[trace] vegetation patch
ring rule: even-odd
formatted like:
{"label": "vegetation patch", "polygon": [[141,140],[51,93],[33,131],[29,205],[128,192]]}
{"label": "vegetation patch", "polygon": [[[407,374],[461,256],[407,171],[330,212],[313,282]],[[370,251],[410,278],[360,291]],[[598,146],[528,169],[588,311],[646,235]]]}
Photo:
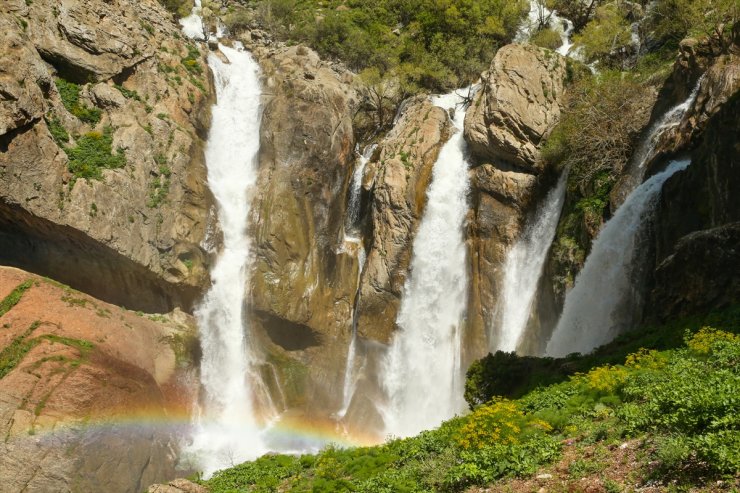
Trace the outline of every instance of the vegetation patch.
{"label": "vegetation patch", "polygon": [[[633,333],[579,361],[572,359],[579,371],[561,376],[561,382],[532,388],[514,401],[500,396],[476,405],[471,414],[444,422],[439,428],[408,439],[391,440],[381,446],[343,449],[329,447],[315,455],[269,455],[217,473],[205,483],[212,493],[289,491],[304,492],[397,492],[462,491],[505,478],[528,476],[560,457],[564,443],[580,448],[598,445],[595,453],[578,457],[567,466],[568,475],[576,478],[603,473],[609,464],[611,449],[626,440],[639,445],[639,463],[630,465],[638,483],[670,481],[681,488],[736,475],[740,469],[740,335],[740,309],[736,308],[702,318],[720,324],[725,330],[695,326],[692,319],[642,333]],[[661,350],[640,348],[654,345],[673,348]],[[546,371],[539,372],[542,382],[549,381]],[[610,479],[611,489],[620,485]]]}
{"label": "vegetation patch", "polygon": [[62,123],[56,115],[50,114],[45,117],[46,123],[52,137],[59,147],[63,147],[70,139],[69,134],[65,128]]}
{"label": "vegetation patch", "polygon": [[1,317],[11,310],[21,299],[26,291],[32,287],[33,283],[33,279],[29,279],[16,286],[0,303],[0,317]]}
{"label": "vegetation patch", "polygon": [[86,133],[77,139],[75,147],[65,147],[65,151],[69,157],[68,168],[75,178],[96,179],[102,179],[102,169],[117,169],[126,165],[126,159],[123,149],[119,147],[114,154],[112,147],[112,127],[106,127],[102,133],[95,131]]}
{"label": "vegetation patch", "polygon": [[30,335],[39,327],[40,322],[36,321],[31,324],[21,335],[17,337],[7,346],[0,352],[0,379],[4,378],[7,374],[11,372],[32,348],[38,343],[38,339],[29,339]]}
{"label": "vegetation patch", "polygon": [[90,124],[94,126],[100,121],[102,112],[99,108],[89,108],[83,105],[80,100],[80,93],[81,89],[79,85],[56,77],[55,82],[64,106],[69,112],[82,121]]}

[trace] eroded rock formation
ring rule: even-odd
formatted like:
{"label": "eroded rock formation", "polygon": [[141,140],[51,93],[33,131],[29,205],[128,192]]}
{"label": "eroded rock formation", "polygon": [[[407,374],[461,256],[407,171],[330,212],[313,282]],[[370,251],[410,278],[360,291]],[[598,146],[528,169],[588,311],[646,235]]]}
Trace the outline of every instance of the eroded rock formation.
{"label": "eroded rock formation", "polygon": [[166,480],[176,474],[177,439],[169,430],[149,425],[151,419],[188,414],[197,382],[188,371],[198,353],[193,319],[181,312],[149,317],[111,305],[59,284],[14,268],[0,267],[0,301],[26,283],[17,303],[0,315],[0,358],[3,364],[0,374],[0,469],[4,491],[116,491],[137,493],[155,481]]}
{"label": "eroded rock formation", "polygon": [[540,159],[538,146],[559,121],[566,76],[565,59],[552,51],[529,45],[508,45],[498,51],[488,72],[483,75],[481,88],[473,99],[465,121],[465,136],[470,146],[474,161],[471,171],[472,207],[468,233],[472,274],[469,300],[468,327],[470,358],[478,357],[486,352],[488,332],[496,322],[496,309],[504,260],[508,249],[518,236],[524,218],[545,188],[553,183],[553,178]]}
{"label": "eroded rock formation", "polygon": [[[207,132],[212,90],[205,63],[197,48],[182,41],[172,17],[154,0],[140,2],[89,0],[71,3],[9,0],[0,7],[0,172],[0,261],[48,275],[117,303],[149,311],[167,311],[176,305],[189,310],[207,279],[206,254],[201,245],[206,233],[209,197],[205,182],[203,143]],[[125,158],[107,170],[99,159],[107,153]],[[69,164],[73,154],[84,157],[84,164]],[[102,152],[90,148],[102,143]],[[106,150],[105,138],[112,138]]]}

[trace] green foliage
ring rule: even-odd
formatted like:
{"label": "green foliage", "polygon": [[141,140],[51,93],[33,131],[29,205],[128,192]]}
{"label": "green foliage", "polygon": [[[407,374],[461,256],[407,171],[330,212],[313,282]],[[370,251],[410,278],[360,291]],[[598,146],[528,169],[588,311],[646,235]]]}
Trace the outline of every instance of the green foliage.
{"label": "green foliage", "polygon": [[[711,326],[720,329],[725,333],[740,333],[740,305],[703,315],[685,318],[661,325],[641,327],[633,331],[622,334],[610,343],[598,348],[588,355],[573,354],[563,358],[537,358],[498,351],[472,363],[468,370],[465,389],[465,398],[472,409],[498,396],[512,398],[521,397],[540,387],[559,383],[579,372],[586,372],[595,367],[622,364],[627,360],[627,365],[648,364],[640,348],[663,350],[678,347],[683,344],[686,331],[691,334],[698,333],[697,338],[690,341],[688,346],[694,348],[707,346],[706,340],[713,336],[702,327]],[[531,399],[533,394],[529,394],[526,399]]]}
{"label": "green foliage", "polygon": [[357,0],[320,2],[315,0],[261,0],[257,7],[257,20],[284,40],[311,45],[323,56],[340,59],[357,72],[374,66],[383,75],[396,70],[406,73],[409,80],[420,87],[436,90],[461,86],[476,79],[481,71],[490,61],[497,48],[512,39],[520,21],[529,8],[526,2],[505,0],[385,0],[366,2]]}
{"label": "green foliage", "polygon": [[68,168],[75,178],[96,179],[102,178],[102,169],[116,169],[125,166],[126,161],[123,149],[119,148],[113,154],[112,147],[112,131],[111,127],[106,127],[102,133],[94,131],[89,132],[78,138],[75,147],[68,147],[64,149],[69,158]]}
{"label": "green foliage", "polygon": [[562,40],[560,34],[551,28],[546,28],[538,31],[530,38],[530,42],[534,45],[553,50],[555,50],[562,45]]}
{"label": "green foliage", "polygon": [[162,5],[168,10],[180,18],[185,17],[189,15],[193,7],[193,0],[159,0]]}
{"label": "green foliage", "polygon": [[150,183],[149,188],[149,198],[147,204],[148,207],[155,208],[162,204],[166,199],[169,192],[170,186],[171,169],[167,165],[163,155],[162,159],[158,159],[159,155],[154,158],[159,164],[159,175],[154,178]]}
{"label": "green foliage", "polygon": [[100,121],[102,112],[97,108],[89,108],[81,104],[80,99],[80,93],[81,89],[79,85],[60,78],[56,78],[55,83],[60,95],[64,107],[72,114],[83,122],[95,125]]}
{"label": "green foliage", "polygon": [[188,51],[188,55],[180,59],[182,64],[188,72],[194,75],[202,75],[203,71],[203,67],[199,62],[200,57],[200,53],[196,45],[189,44],[187,47]]}
{"label": "green foliage", "polygon": [[29,279],[16,286],[0,303],[0,317],[1,317],[11,310],[21,299],[26,291],[31,288],[33,284],[33,280]]}
{"label": "green foliage", "polygon": [[19,336],[13,339],[11,343],[0,352],[0,379],[4,378],[7,374],[11,372],[32,348],[38,343],[38,339],[29,339],[30,335],[36,330],[41,323],[35,322],[30,325],[28,329]]}
{"label": "green foliage", "polygon": [[53,138],[57,145],[62,146],[69,141],[70,137],[66,129],[56,115],[47,115],[45,119],[48,128]]}
{"label": "green foliage", "polygon": [[583,54],[588,62],[599,61],[603,64],[621,66],[622,56],[631,43],[631,27],[626,15],[617,3],[609,3],[598,8],[594,18],[580,33],[574,36],[574,44],[583,48]]}
{"label": "green foliage", "polygon": [[141,99],[136,90],[131,90],[127,89],[121,85],[115,83],[114,87],[121,92],[121,93],[124,97],[128,99],[132,99],[137,101],[141,101]]}
{"label": "green foliage", "polygon": [[731,32],[733,27],[738,21],[739,10],[737,0],[658,0],[650,10],[649,25],[658,37],[668,42],[673,46],[686,36],[713,36],[722,50],[726,50],[730,44]]}

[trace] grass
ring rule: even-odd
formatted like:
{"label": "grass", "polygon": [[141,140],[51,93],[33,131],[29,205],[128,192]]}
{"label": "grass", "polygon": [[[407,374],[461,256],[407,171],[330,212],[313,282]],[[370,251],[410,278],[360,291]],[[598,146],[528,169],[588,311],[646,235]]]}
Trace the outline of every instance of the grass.
{"label": "grass", "polygon": [[99,108],[89,108],[83,105],[80,101],[80,92],[82,88],[77,84],[57,77],[55,83],[60,95],[63,105],[69,112],[82,121],[93,126],[100,122],[102,112]]}
{"label": "grass", "polygon": [[505,396],[511,398],[518,398],[537,388],[561,382],[573,375],[601,365],[612,365],[622,363],[627,356],[644,348],[663,350],[680,347],[684,341],[685,331],[692,333],[698,332],[703,326],[719,327],[732,332],[740,332],[740,305],[736,305],[723,310],[685,318],[660,325],[652,325],[622,334],[609,344],[599,347],[592,354],[582,355],[577,353],[561,358],[545,358],[518,356],[512,353],[498,352],[487,356],[473,363],[467,373],[465,397],[470,406],[474,407],[488,401],[495,396]]}
{"label": "grass", "polygon": [[[694,331],[690,323],[676,323],[673,332],[667,328],[634,334],[601,349],[598,355],[582,359],[583,371],[562,377],[561,382],[538,387],[513,400],[497,397],[478,406],[467,416],[455,418],[434,429],[406,439],[393,439],[380,446],[342,449],[331,446],[316,454],[298,456],[270,455],[216,473],[210,480],[202,482],[214,493],[295,491],[300,492],[457,492],[508,478],[530,476],[561,457],[564,442],[595,453],[578,457],[567,466],[567,474],[573,478],[604,475],[609,465],[614,445],[633,438],[640,448],[637,454],[639,463],[630,464],[631,481],[673,481],[681,489],[736,475],[740,469],[740,348],[738,308],[708,316],[724,331],[705,327]],[[640,345],[654,343],[666,350],[640,349]],[[586,370],[586,360],[599,365]],[[610,479],[612,491],[620,486]]]}
{"label": "grass", "polygon": [[117,169],[126,165],[126,158],[122,148],[118,148],[114,154],[112,147],[112,131],[111,127],[106,127],[102,133],[97,131],[89,132],[78,138],[75,146],[63,148],[69,157],[68,168],[75,178],[96,179],[102,179],[102,169]]}
{"label": "grass", "polygon": [[36,321],[31,324],[27,330],[17,337],[7,346],[0,352],[0,379],[4,378],[7,374],[11,372],[32,348],[38,343],[38,339],[29,339],[29,337],[39,326],[40,322]]}
{"label": "grass", "polygon": [[33,279],[29,279],[16,286],[0,303],[0,317],[1,317],[11,310],[21,299],[26,291],[32,287],[33,283]]}

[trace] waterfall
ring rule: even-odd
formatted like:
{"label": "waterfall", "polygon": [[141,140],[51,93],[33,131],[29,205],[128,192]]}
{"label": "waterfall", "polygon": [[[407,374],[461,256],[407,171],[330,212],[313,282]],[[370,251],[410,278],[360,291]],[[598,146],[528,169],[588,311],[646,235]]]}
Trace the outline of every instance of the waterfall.
{"label": "waterfall", "polygon": [[253,369],[250,334],[243,308],[247,283],[250,243],[247,233],[247,220],[250,208],[250,192],[256,181],[259,144],[260,100],[259,67],[247,51],[220,46],[220,50],[228,60],[227,64],[214,54],[210,54],[208,61],[214,76],[218,103],[212,108],[212,124],[205,151],[209,186],[215,198],[223,237],[223,249],[210,274],[212,285],[196,311],[202,347],[201,376],[202,397],[200,410],[195,422],[192,443],[187,450],[207,476],[218,470],[255,457],[264,451],[257,424],[254,418],[252,382],[259,380]]}
{"label": "waterfall", "polygon": [[378,145],[373,144],[367,146],[359,157],[357,166],[353,173],[350,189],[350,194],[348,202],[346,229],[354,229],[359,220],[360,210],[360,205],[362,182],[366,165],[369,161]]}
{"label": "waterfall", "polygon": [[550,246],[554,238],[564,201],[567,181],[567,172],[563,172],[556,187],[550,191],[535,213],[534,221],[529,222],[523,233],[507,254],[504,266],[504,275],[501,298],[500,321],[500,328],[496,337],[490,339],[498,341],[492,349],[510,352],[515,351],[526,328]]}
{"label": "waterfall", "polygon": [[689,166],[690,160],[672,161],[665,170],[653,176],[634,190],[618,210],[612,219],[608,221],[593,243],[591,252],[582,270],[577,277],[573,288],[566,296],[563,312],[546,349],[547,356],[561,357],[574,352],[586,353],[611,340],[634,323],[636,311],[641,307],[642,269],[644,265],[644,251],[641,247],[647,238],[655,207],[664,182],[671,176]]}
{"label": "waterfall", "polygon": [[[352,321],[352,332],[346,361],[343,381],[342,406],[336,417],[343,418],[348,410],[357,385],[356,357],[357,335],[357,311],[361,277],[366,258],[366,253],[360,238],[349,237],[345,235],[344,242],[358,242],[357,250],[358,268],[357,288]],[[345,230],[351,230],[355,229],[359,220],[360,210],[360,203],[362,182],[366,165],[377,147],[376,143],[366,147],[364,151],[359,157],[357,166],[353,174],[348,202],[347,215]]]}
{"label": "waterfall", "polygon": [[[409,436],[436,426],[465,408],[462,398],[461,333],[466,304],[467,286],[466,250],[463,238],[463,227],[467,211],[468,175],[468,164],[466,160],[466,146],[462,131],[465,114],[464,108],[457,108],[453,121],[456,132],[442,148],[433,169],[432,182],[427,191],[427,204],[414,241],[409,277],[405,284],[397,323],[398,327],[381,367],[381,381],[388,400],[382,411],[387,433],[397,436]],[[434,104],[446,109],[454,109],[463,102],[463,98],[454,93],[433,99]]]}
{"label": "waterfall", "polygon": [[539,22],[541,16],[548,19],[548,26],[559,34],[561,38],[561,46],[555,51],[563,56],[567,56],[573,45],[570,38],[574,28],[573,23],[569,20],[558,16],[557,12],[550,10],[542,3],[536,0],[530,0],[530,8],[528,12],[527,17],[518,30],[513,41],[519,43],[527,42],[536,33]]}
{"label": "waterfall", "polygon": [[188,16],[183,18],[179,21],[182,28],[183,34],[189,38],[196,40],[205,40],[206,36],[203,21],[200,15],[201,11],[202,11],[201,0],[195,0],[194,3],[191,14]]}
{"label": "waterfall", "polygon": [[636,165],[635,167],[639,174],[638,179],[641,179],[644,173],[644,168],[648,161],[654,157],[655,147],[659,141],[660,137],[680,124],[686,112],[694,103],[698,95],[704,76],[702,75],[689,95],[686,100],[668,110],[665,114],[650,127],[647,133],[647,137],[642,140],[635,153],[633,161]]}

